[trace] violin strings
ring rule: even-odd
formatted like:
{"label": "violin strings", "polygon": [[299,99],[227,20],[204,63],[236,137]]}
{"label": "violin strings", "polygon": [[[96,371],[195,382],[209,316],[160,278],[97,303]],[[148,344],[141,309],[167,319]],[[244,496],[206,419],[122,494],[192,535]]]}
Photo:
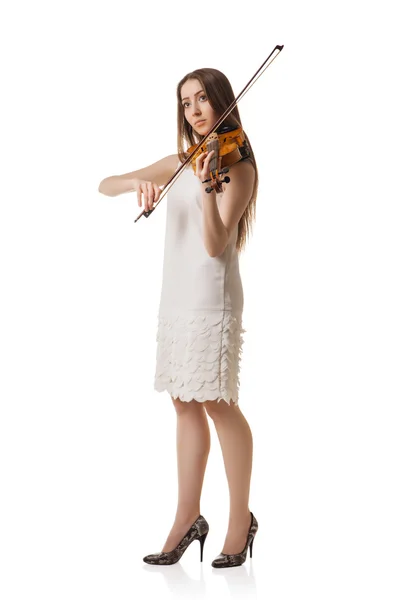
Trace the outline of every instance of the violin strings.
{"label": "violin strings", "polygon": [[[283,49],[283,45],[281,46],[276,46],[269,56],[260,67],[246,85],[237,97],[225,111],[217,121],[213,127],[212,131],[208,132],[193,151],[191,155],[187,158],[178,170],[174,174],[170,180],[165,186],[158,200],[157,204],[161,201],[175,181],[176,178],[179,177],[184,167],[190,161],[192,157],[204,142],[207,137],[212,134],[229,114],[233,108],[237,105],[240,100],[269,66],[278,55],[277,53],[268,64],[266,64],[271,56],[278,47],[279,53]],[[136,223],[145,211],[142,211],[134,221]],[[211,164],[215,158],[216,161],[218,157],[214,156],[210,161]],[[264,65],[266,65],[264,69]]]}

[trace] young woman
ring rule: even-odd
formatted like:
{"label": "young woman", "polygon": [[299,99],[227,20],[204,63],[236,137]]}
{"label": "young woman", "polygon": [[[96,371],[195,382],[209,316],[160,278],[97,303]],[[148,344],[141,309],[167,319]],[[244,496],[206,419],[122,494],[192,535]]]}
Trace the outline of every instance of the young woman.
{"label": "young woman", "polygon": [[[154,386],[157,391],[169,391],[177,416],[178,504],[174,523],[161,552],[143,557],[145,563],[166,565],[176,563],[193,540],[199,539],[202,561],[203,547],[209,527],[200,510],[200,498],[210,446],[210,434],[207,415],[213,420],[221,446],[230,494],[229,526],[221,553],[211,564],[215,567],[239,566],[246,560],[248,545],[252,554],[252,543],[259,525],[248,507],[252,464],[253,443],[251,430],[238,405],[239,373],[244,329],[242,329],[243,294],[238,257],[244,246],[254,217],[258,183],[257,165],[249,141],[245,135],[251,156],[232,165],[229,170],[230,183],[223,183],[223,191],[207,193],[211,152],[200,155],[196,160],[196,173],[190,163],[168,192],[163,277],[158,319],[156,370]],[[137,190],[138,205],[150,210],[160,197],[160,186],[165,185],[189,154],[183,149],[198,143],[235,98],[230,82],[225,75],[216,69],[204,68],[188,73],[177,85],[178,119],[178,151],[145,168],[122,175],[106,178],[100,183],[99,191],[110,196]],[[233,128],[242,127],[237,105],[222,124]]]}

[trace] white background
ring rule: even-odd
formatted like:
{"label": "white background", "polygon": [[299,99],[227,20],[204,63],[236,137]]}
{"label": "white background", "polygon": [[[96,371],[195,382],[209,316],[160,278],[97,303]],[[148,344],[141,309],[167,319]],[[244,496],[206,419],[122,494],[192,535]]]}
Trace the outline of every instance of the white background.
{"label": "white background", "polygon": [[[10,3],[1,9],[1,326],[0,503],[1,597],[5,600],[39,597],[43,599],[229,598],[398,599],[400,591],[399,390],[399,71],[400,45],[393,3],[286,1],[272,3],[244,2],[79,2]],[[237,95],[278,43],[285,47],[238,105],[243,124],[255,151],[260,178],[256,225],[240,264],[245,294],[244,325],[246,330],[241,375],[240,406],[253,431],[254,457],[250,505],[259,522],[253,557],[238,569],[212,570],[210,562],[221,551],[228,523],[229,498],[221,451],[211,418],[211,449],[200,508],[211,526],[201,564],[198,543],[192,545],[175,567],[148,567],[141,558],[162,548],[175,516],[177,493],[175,436],[176,416],[168,393],[153,391],[156,325],[162,270],[166,199],[151,216],[132,223],[140,211],[135,194],[107,197],[97,192],[101,179],[141,168],[176,151],[176,84],[187,72],[200,67],[216,67],[228,76]]]}

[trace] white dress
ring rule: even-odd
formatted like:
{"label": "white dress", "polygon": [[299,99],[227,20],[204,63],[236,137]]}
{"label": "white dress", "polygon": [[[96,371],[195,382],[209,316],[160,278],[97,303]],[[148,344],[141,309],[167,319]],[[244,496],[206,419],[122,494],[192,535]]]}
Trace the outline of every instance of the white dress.
{"label": "white dress", "polygon": [[[237,226],[223,254],[218,257],[210,257],[204,245],[201,183],[190,165],[180,175],[167,194],[167,205],[163,275],[158,317],[156,364],[154,387],[159,392],[166,390],[173,398],[188,402],[193,399],[200,402],[211,400],[239,403],[238,395],[240,383],[239,374],[244,331],[242,327],[243,293],[237,251],[235,247],[238,230]],[[219,207],[223,194],[217,194],[217,203]]]}

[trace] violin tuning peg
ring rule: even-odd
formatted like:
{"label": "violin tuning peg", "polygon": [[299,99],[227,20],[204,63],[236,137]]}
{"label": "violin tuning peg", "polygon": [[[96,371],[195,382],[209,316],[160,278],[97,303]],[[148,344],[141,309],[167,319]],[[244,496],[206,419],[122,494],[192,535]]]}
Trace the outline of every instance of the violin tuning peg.
{"label": "violin tuning peg", "polygon": [[213,190],[214,189],[210,186],[211,187],[208,187],[204,190],[208,193],[211,193]]}
{"label": "violin tuning peg", "polygon": [[223,180],[225,183],[229,183],[230,181],[230,177],[226,176]]}
{"label": "violin tuning peg", "polygon": [[229,168],[228,167],[224,167],[224,168],[219,172],[224,174],[228,172],[229,172]]}

